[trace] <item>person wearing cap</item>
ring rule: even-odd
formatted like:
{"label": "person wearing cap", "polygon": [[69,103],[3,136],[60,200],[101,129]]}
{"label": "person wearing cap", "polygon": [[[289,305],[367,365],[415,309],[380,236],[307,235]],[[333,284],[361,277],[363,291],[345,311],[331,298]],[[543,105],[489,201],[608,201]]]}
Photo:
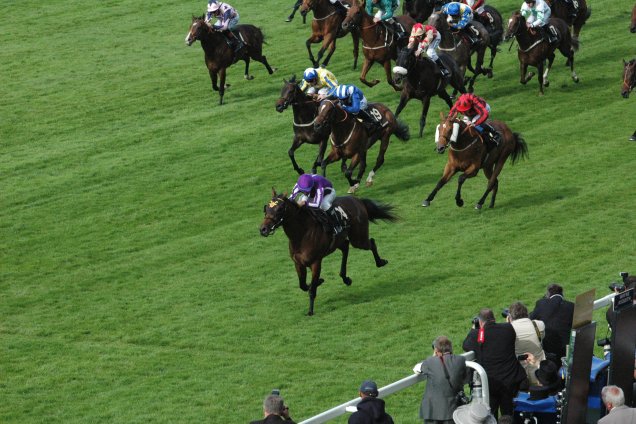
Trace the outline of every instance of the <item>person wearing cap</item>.
{"label": "person wearing cap", "polygon": [[486,371],[488,378],[490,405],[491,412],[496,418],[500,410],[502,415],[513,415],[514,409],[513,401],[522,383],[527,382],[526,374],[515,354],[515,341],[516,335],[511,323],[496,323],[492,309],[482,308],[479,313],[476,328],[471,329],[463,343],[464,352],[474,351],[476,360]]}
{"label": "person wearing cap", "polygon": [[379,391],[375,382],[371,380],[365,380],[361,385],[359,389],[359,395],[362,399],[357,405],[358,410],[349,417],[348,424],[393,424],[394,422],[391,416],[385,412],[385,401],[378,398]]}
{"label": "person wearing cap", "polygon": [[466,4],[460,3],[462,2],[453,1],[442,6],[441,12],[447,15],[447,22],[452,31],[462,31],[469,39],[472,46],[480,42],[480,32],[472,25],[473,15],[471,7]]}
{"label": "person wearing cap", "polygon": [[307,68],[303,74],[303,79],[299,86],[301,91],[306,92],[306,94],[312,95],[317,93],[319,100],[327,96],[330,90],[336,89],[338,86],[338,82],[334,74],[325,68],[321,67],[317,68]]}
{"label": "person wearing cap", "polygon": [[467,378],[466,361],[465,357],[453,354],[452,343],[446,336],[438,336],[433,342],[433,355],[415,366],[412,371],[426,376],[427,382],[420,408],[420,416],[426,424],[453,424],[453,413],[457,406],[456,398],[459,391],[462,390]]}
{"label": "person wearing cap", "polygon": [[574,303],[564,299],[563,288],[558,284],[554,283],[550,283],[547,287],[545,296],[537,301],[533,310],[529,315],[530,319],[543,321],[545,325],[545,336],[542,342],[542,345],[546,355],[552,354],[556,356],[557,365],[560,365],[560,359],[566,355],[566,348],[569,342],[573,319]]}
{"label": "person wearing cap", "polygon": [[263,409],[264,419],[250,422],[250,424],[265,424],[278,423],[295,424],[289,415],[289,408],[285,405],[282,397],[273,394],[266,397],[263,402]]}
{"label": "person wearing cap", "polygon": [[[367,14],[373,16],[373,22],[376,23],[383,22],[389,28],[393,30],[399,40],[405,37],[406,35],[402,26],[394,17],[394,12],[399,5],[399,0],[365,0],[365,6]],[[374,10],[376,7],[378,10],[374,15]]]}
{"label": "person wearing cap", "polygon": [[636,423],[636,408],[630,408],[624,404],[625,402],[625,398],[623,390],[619,387],[614,385],[604,386],[601,392],[601,398],[608,412],[605,416],[598,421],[598,424],[632,424]]}
{"label": "person wearing cap", "polygon": [[484,141],[488,150],[500,145],[501,141],[501,136],[498,131],[487,122],[490,112],[490,105],[482,98],[471,93],[465,93],[460,95],[456,102],[450,110],[449,115],[453,116],[460,112],[463,116],[463,121],[468,125],[472,126],[482,135],[486,136]]}
{"label": "person wearing cap", "polygon": [[558,36],[548,29],[548,23],[550,18],[551,12],[550,6],[543,0],[524,0],[521,6],[520,11],[521,15],[526,19],[526,25],[529,30],[533,31],[538,30],[544,39],[546,39],[551,44],[556,44],[558,41]]}
{"label": "person wearing cap", "polygon": [[[239,23],[239,14],[232,6],[226,3],[215,0],[209,0],[208,2],[205,22],[212,27],[211,28],[224,34],[236,53],[244,46],[244,44],[241,39],[234,34],[233,31]],[[217,19],[215,23],[211,24],[213,18]]]}
{"label": "person wearing cap", "polygon": [[425,52],[428,57],[436,63],[443,77],[446,78],[451,74],[448,70],[437,54],[437,50],[441,41],[441,35],[435,27],[427,24],[415,23],[412,28],[407,47],[409,49],[418,48],[414,51],[415,57],[420,57]]}
{"label": "person wearing cap", "polygon": [[368,112],[368,102],[361,89],[354,85],[350,84],[342,84],[335,88],[330,90],[328,94],[331,97],[339,99],[341,104],[342,109],[351,114],[362,119],[365,123],[366,128],[370,132],[380,127],[380,123]]}
{"label": "person wearing cap", "polygon": [[470,404],[461,406],[454,411],[453,415],[453,419],[456,424],[497,424],[497,419],[491,414],[487,405],[479,403],[472,403]]}
{"label": "person wearing cap", "polygon": [[332,206],[332,204],[336,197],[336,191],[331,181],[324,177],[316,174],[302,174],[299,177],[290,194],[290,199],[295,200],[299,206],[306,206],[314,208],[318,208],[325,211],[331,222],[332,228],[335,235],[339,234],[343,228],[340,218]]}
{"label": "person wearing cap", "polygon": [[521,364],[525,370],[530,384],[534,385],[538,384],[535,374],[539,366],[539,362],[546,359],[545,353],[542,346],[542,342],[545,332],[545,324],[541,321],[529,319],[527,307],[522,302],[516,302],[510,305],[506,319],[513,327],[516,333],[515,346],[515,354],[518,356],[532,354],[535,360],[533,363],[525,359],[520,359]]}

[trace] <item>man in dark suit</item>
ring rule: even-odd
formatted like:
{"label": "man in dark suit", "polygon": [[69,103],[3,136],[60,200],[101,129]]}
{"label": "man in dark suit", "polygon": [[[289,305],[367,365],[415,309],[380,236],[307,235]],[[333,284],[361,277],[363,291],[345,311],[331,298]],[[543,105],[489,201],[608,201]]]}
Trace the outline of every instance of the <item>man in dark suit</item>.
{"label": "man in dark suit", "polygon": [[445,336],[438,336],[433,343],[434,354],[414,367],[414,371],[426,376],[427,382],[420,409],[420,416],[426,424],[454,424],[453,413],[457,407],[456,400],[457,393],[462,390],[466,381],[466,372],[465,357],[453,354],[451,341]]}
{"label": "man in dark suit", "polygon": [[550,353],[556,355],[555,362],[560,366],[560,358],[566,356],[566,347],[569,343],[570,333],[572,326],[574,307],[574,303],[565,300],[563,296],[563,290],[561,286],[555,283],[548,284],[546,296],[537,301],[534,309],[529,316],[531,320],[539,320],[544,322],[545,326],[545,336],[543,340],[543,348],[546,353]]}
{"label": "man in dark suit", "polygon": [[488,379],[491,413],[497,417],[500,409],[502,415],[513,415],[514,410],[513,401],[522,383],[526,382],[526,375],[515,354],[515,344],[516,334],[514,329],[510,323],[500,324],[496,323],[492,309],[485,308],[480,311],[478,318],[479,328],[471,329],[463,343],[464,352],[475,351],[476,360],[486,371]]}

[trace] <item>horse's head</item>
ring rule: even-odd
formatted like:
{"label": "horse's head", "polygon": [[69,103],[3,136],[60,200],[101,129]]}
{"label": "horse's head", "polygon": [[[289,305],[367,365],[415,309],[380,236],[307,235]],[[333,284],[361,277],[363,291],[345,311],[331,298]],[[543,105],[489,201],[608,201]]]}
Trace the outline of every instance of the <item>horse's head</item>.
{"label": "horse's head", "polygon": [[441,122],[437,127],[435,137],[436,151],[440,154],[444,153],[447,147],[457,141],[462,126],[466,126],[461,121],[450,115],[445,116],[440,112]]}
{"label": "horse's head", "polygon": [[399,51],[398,56],[396,62],[396,66],[393,67],[393,79],[395,84],[399,85],[404,77],[406,77],[411,70],[415,62],[415,57],[414,55],[415,47],[410,48],[405,47]]}
{"label": "horse's head", "polygon": [[626,62],[623,60],[624,65],[623,76],[623,81],[622,85],[621,94],[624,98],[628,98],[630,93],[636,85],[636,59],[632,59],[630,62]]}
{"label": "horse's head", "polygon": [[317,0],[303,0],[301,5],[300,8],[300,12],[302,16],[306,16],[309,11],[309,10],[313,10],[315,6]]}
{"label": "horse's head", "polygon": [[447,31],[449,28],[447,21],[447,15],[439,11],[431,14],[428,19],[428,24],[435,27],[438,31],[443,32]]}
{"label": "horse's head", "polygon": [[274,233],[277,228],[282,225],[285,217],[287,207],[292,204],[286,196],[285,194],[277,194],[274,188],[272,188],[272,199],[264,207],[264,212],[265,216],[260,228],[260,234],[265,237],[266,237]]}
{"label": "horse's head", "polygon": [[519,32],[521,28],[525,27],[525,19],[519,11],[515,11],[508,20],[508,24],[506,30],[504,34],[504,41],[507,41],[514,37]]}
{"label": "horse's head", "polygon": [[338,104],[334,100],[328,99],[322,100],[319,106],[317,115],[314,122],[314,128],[317,132],[322,134],[326,133],[329,129],[332,123],[339,108]]}
{"label": "horse's head", "polygon": [[197,39],[201,40],[200,39],[204,32],[208,30],[208,27],[204,20],[203,16],[197,17],[193,16],[191,25],[185,39],[186,46],[191,46]]}
{"label": "horse's head", "polygon": [[280,98],[276,102],[275,107],[278,112],[282,113],[290,104],[294,104],[296,102],[298,94],[300,93],[300,89],[296,80],[296,76],[292,75],[290,81],[284,80],[284,85],[282,89]]}
{"label": "horse's head", "polygon": [[356,0],[351,2],[351,3],[347,11],[347,13],[341,25],[343,30],[360,28],[359,27],[362,20],[363,10],[360,3]]}

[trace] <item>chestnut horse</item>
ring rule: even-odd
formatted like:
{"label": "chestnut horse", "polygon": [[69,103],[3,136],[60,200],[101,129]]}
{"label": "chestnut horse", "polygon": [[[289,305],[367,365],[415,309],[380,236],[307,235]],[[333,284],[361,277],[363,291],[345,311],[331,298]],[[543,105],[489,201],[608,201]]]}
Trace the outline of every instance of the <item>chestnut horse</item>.
{"label": "chestnut horse", "polygon": [[311,170],[312,174],[316,173],[317,168],[321,165],[327,145],[328,134],[317,133],[314,128],[314,123],[318,108],[318,104],[312,97],[305,94],[300,88],[294,74],[289,81],[284,80],[284,85],[282,89],[280,98],[276,102],[275,108],[280,114],[291,105],[293,110],[293,126],[294,134],[292,145],[288,151],[289,156],[295,171],[301,175],[305,173],[303,169],[299,167],[295,159],[295,151],[304,143],[319,145],[318,154],[312,166]]}
{"label": "chestnut horse", "polygon": [[[341,28],[344,17],[338,12],[336,7],[327,0],[303,0],[301,7],[301,14],[305,17],[309,10],[313,10],[314,17],[311,24],[312,28],[312,34],[306,41],[306,47],[309,54],[309,58],[312,63],[313,67],[317,68],[326,50],[329,49],[329,52],[322,63],[323,68],[327,66],[331,57],[335,51],[337,38],[342,38],[350,32],[353,40],[353,54],[354,58],[353,69],[356,69],[357,65],[359,50],[359,34],[355,31],[347,31]],[[312,55],[311,44],[323,42],[316,58]]]}
{"label": "chestnut horse", "polygon": [[[369,222],[376,222],[377,220],[396,221],[397,217],[392,212],[393,206],[380,204],[370,199],[360,199],[350,196],[336,198],[333,203],[334,207],[342,211],[347,218],[348,225],[346,229],[337,235],[327,233],[316,214],[325,212],[305,206],[299,206],[283,194],[277,194],[273,188],[273,197],[264,208],[265,217],[260,227],[260,234],[265,237],[274,233],[277,228],[282,227],[289,240],[289,251],[297,272],[300,290],[309,291],[309,310],[307,315],[313,315],[317,288],[325,281],[320,277],[322,259],[338,249],[342,251],[342,260],[339,274],[345,285],[350,286],[353,282],[347,275],[347,262],[349,246],[364,250],[371,250],[377,267],[384,267],[389,261],[380,257],[374,238],[369,238]],[[307,286],[307,268],[311,269],[311,283]]]}
{"label": "chestnut horse", "polygon": [[250,58],[262,63],[266,67],[269,74],[273,73],[275,69],[271,68],[266,58],[262,53],[262,47],[264,40],[263,34],[259,28],[252,25],[238,25],[234,31],[243,41],[245,46],[236,54],[228,44],[225,36],[205,23],[203,16],[197,17],[193,16],[190,28],[185,39],[186,45],[191,46],[196,40],[200,41],[205,54],[205,62],[208,69],[214,91],[219,91],[220,100],[218,104],[222,105],[225,89],[226,69],[238,60],[243,60],[245,64],[244,78],[248,80],[254,79],[249,74]]}
{"label": "chestnut horse", "polygon": [[[380,80],[367,81],[366,77],[368,72],[372,65],[376,62],[380,63],[384,68],[387,82],[398,92],[402,89],[394,83],[391,73],[391,59],[396,60],[398,49],[407,43],[408,39],[401,40],[401,46],[398,46],[398,40],[392,29],[390,30],[382,23],[375,23],[372,16],[369,15],[364,8],[364,1],[361,5],[357,0],[353,0],[345,18],[341,24],[344,29],[358,30],[362,39],[363,53],[365,58],[361,72],[360,79],[367,86],[372,87],[378,84]],[[416,21],[409,16],[402,15],[394,17],[402,26],[408,35]]]}
{"label": "chestnut horse", "polygon": [[[422,110],[419,123],[419,136],[422,137],[430,104],[431,98],[437,95],[447,103],[448,107],[452,108],[452,101],[446,90],[447,80],[442,77],[436,64],[428,58],[415,58],[414,53],[415,48],[410,49],[405,48],[400,51],[394,70],[394,78],[397,83],[402,83],[402,89],[399,103],[395,112],[396,118],[411,98],[419,99],[422,103]],[[445,53],[440,53],[439,57],[450,72],[448,80],[455,90],[462,93],[466,92],[463,77],[457,65],[452,57]]]}
{"label": "chestnut horse", "polygon": [[463,171],[458,180],[458,185],[455,200],[457,206],[462,207],[464,202],[461,196],[461,188],[466,179],[474,177],[482,168],[488,181],[487,189],[474,207],[477,209],[481,209],[488,195],[492,192],[489,208],[494,208],[498,187],[498,177],[508,157],[511,157],[512,165],[520,158],[528,157],[528,150],[525,140],[517,133],[513,133],[509,127],[503,122],[494,120],[489,122],[500,134],[503,141],[495,148],[488,153],[483,139],[474,127],[468,125],[463,121],[451,116],[445,117],[441,115],[442,122],[438,127],[436,134],[436,151],[441,154],[448,148],[448,158],[442,177],[427,198],[423,201],[422,206],[429,206],[436,194],[450,179],[457,171]]}
{"label": "chestnut horse", "polygon": [[[409,129],[407,125],[395,118],[393,114],[385,105],[378,103],[369,104],[367,110],[382,123],[382,127],[370,131],[354,116],[345,111],[336,100],[325,99],[320,104],[314,125],[317,131],[325,133],[332,132],[329,139],[332,145],[332,150],[322,163],[323,175],[326,175],[326,169],[327,165],[340,159],[351,159],[349,167],[345,169],[345,175],[350,184],[349,193],[354,193],[358,188],[366,167],[367,150],[379,139],[380,147],[374,168],[370,171],[366,180],[367,188],[373,184],[373,178],[384,162],[385,153],[388,148],[391,135],[395,134],[401,141],[406,141],[410,138]],[[357,179],[352,178],[353,170],[359,165]]]}
{"label": "chestnut horse", "polygon": [[[559,40],[557,45],[550,44],[539,31],[527,28],[525,19],[517,10],[510,18],[504,39],[508,40],[514,36],[519,44],[518,57],[520,64],[520,84],[526,84],[535,74],[527,71],[528,66],[533,66],[537,68],[540,88],[540,95],[544,95],[544,87],[549,86],[548,75],[555,58],[555,53],[556,48],[567,58],[571,71],[571,76],[574,82],[578,83],[579,79],[574,69],[574,53],[578,48],[579,44],[577,39],[572,37],[568,29],[566,22],[558,18],[550,18],[547,25],[552,27],[559,33]],[[548,58],[548,64],[544,73],[544,62]]]}

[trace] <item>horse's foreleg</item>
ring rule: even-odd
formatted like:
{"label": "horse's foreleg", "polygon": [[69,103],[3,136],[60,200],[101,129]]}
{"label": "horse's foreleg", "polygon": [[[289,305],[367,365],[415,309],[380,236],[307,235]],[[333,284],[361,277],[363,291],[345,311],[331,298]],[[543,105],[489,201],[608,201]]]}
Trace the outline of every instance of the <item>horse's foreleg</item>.
{"label": "horse's foreleg", "polygon": [[403,89],[395,83],[392,76],[391,63],[391,61],[389,57],[383,64],[383,68],[384,68],[387,81],[393,88],[394,90],[399,92]]}
{"label": "horse's foreleg", "polygon": [[320,36],[316,36],[312,35],[309,39],[306,40],[306,46],[309,56],[309,58],[315,68],[318,68],[319,66],[318,62],[315,59],[311,50],[311,44],[320,42],[323,38]]}
{"label": "horse's foreleg", "polygon": [[219,72],[219,92],[220,98],[219,105],[223,105],[223,100],[225,89],[226,69],[227,68],[222,68]]}
{"label": "horse's foreleg", "polygon": [[377,85],[380,81],[376,79],[371,82],[367,81],[366,78],[368,72],[370,68],[373,64],[374,62],[375,61],[366,57],[365,58],[361,72],[360,79],[361,82],[370,87]]}
{"label": "horse's foreleg", "polygon": [[453,104],[452,100],[448,93],[447,92],[445,87],[441,86],[437,93],[439,97],[443,99],[449,107],[450,108],[452,108]]}
{"label": "horse's foreleg", "polygon": [[520,59],[520,83],[524,85],[534,76],[533,72],[528,73],[528,64]]}
{"label": "horse's foreleg", "polygon": [[250,58],[249,56],[244,59],[245,65],[244,79],[248,80],[252,80],[254,77],[250,75],[249,74]]}
{"label": "horse's foreleg", "polygon": [[370,188],[373,184],[373,178],[375,174],[380,168],[383,164],[385,159],[385,154],[388,148],[391,134],[386,134],[382,137],[376,162],[371,172],[370,171],[366,180],[366,186]]}
{"label": "horse's foreleg", "polygon": [[342,279],[344,284],[348,286],[352,285],[352,280],[347,275],[347,264],[349,249],[349,241],[345,239],[345,241],[339,248],[342,252],[342,257],[340,270],[340,274],[339,274]]}
{"label": "horse's foreleg", "polygon": [[[327,45],[329,49],[329,53],[328,54],[322,63],[322,66],[325,67],[328,65],[330,59],[334,53],[336,48],[336,43],[337,39],[334,34],[331,38],[331,39]],[[318,58],[318,61],[320,61],[320,58]],[[327,41],[327,39],[324,40]]]}
{"label": "horse's foreleg", "polygon": [[[430,96],[426,96],[422,98],[422,109],[420,119],[419,137],[421,138],[423,135],[424,127],[425,129],[427,115],[430,105]],[[452,108],[452,104],[451,102],[451,106]]]}
{"label": "horse's foreleg", "polygon": [[352,178],[353,172],[356,167],[361,161],[361,154],[357,153],[352,157],[348,167],[345,171],[345,176],[349,182],[349,186],[348,193],[351,194],[355,193],[359,186],[359,181],[361,177],[356,180]]}
{"label": "horse's foreleg", "polygon": [[312,167],[312,174],[316,174],[316,171],[319,166],[321,166],[323,160],[327,145],[327,141],[328,140],[324,139],[320,141],[317,156]]}
{"label": "horse's foreleg", "polygon": [[457,190],[455,198],[457,207],[463,207],[464,202],[461,196],[461,189],[464,183],[467,179],[475,176],[478,173],[480,166],[475,164],[470,166],[459,176]]}
{"label": "horse's foreleg", "polygon": [[449,162],[445,165],[444,172],[441,178],[438,182],[436,186],[426,199],[422,202],[422,206],[426,207],[430,206],[430,203],[434,198],[437,193],[450,179],[456,172],[454,165],[451,167],[450,161],[451,159],[449,158]]}
{"label": "horse's foreleg", "polygon": [[311,265],[312,275],[312,279],[311,284],[309,288],[309,310],[307,315],[312,316],[314,313],[314,304],[317,293],[317,288],[322,284],[324,280],[320,278],[321,268],[321,261],[317,261]]}
{"label": "horse's foreleg", "polygon": [[321,165],[322,170],[322,174],[326,177],[326,169],[327,165],[339,159],[340,155],[337,149],[332,149],[332,150],[328,156],[322,160]]}
{"label": "horse's foreleg", "polygon": [[489,207],[492,208],[494,207],[496,196],[498,189],[498,177],[505,163],[506,157],[501,156],[498,161],[492,172],[487,172],[487,168],[484,168],[484,173],[488,179],[488,183],[487,188],[483,195],[475,206],[475,209],[481,209],[489,193],[493,192],[492,193],[491,201]]}
{"label": "horse's foreleg", "polygon": [[408,101],[409,101],[411,97],[410,97],[409,93],[407,93],[405,89],[401,93],[399,103],[396,109],[394,114],[396,118],[397,118],[406,105]]}
{"label": "horse's foreleg", "polygon": [[299,283],[299,288],[304,291],[308,291],[309,287],[306,283],[307,271],[305,266],[297,262],[295,262],[295,266],[298,277]]}
{"label": "horse's foreleg", "polygon": [[357,32],[351,32],[352,37],[353,41],[353,52],[354,60],[352,69],[356,70],[358,60],[359,52],[359,36]]}
{"label": "horse's foreleg", "polygon": [[[302,143],[297,135],[295,135],[293,139],[293,141],[292,145],[288,151],[288,155],[292,163],[294,169],[297,173],[301,175],[304,174],[304,170],[298,165],[295,159],[295,152],[297,149]],[[315,169],[313,169],[311,173],[315,173]]]}
{"label": "horse's foreleg", "polygon": [[543,76],[544,68],[544,61],[540,61],[537,65],[537,75],[539,83],[540,88],[540,92],[539,95],[544,95],[544,80]]}
{"label": "horse's foreleg", "polygon": [[215,91],[219,91],[218,82],[218,75],[216,71],[209,70],[209,75],[211,80],[212,88]]}

